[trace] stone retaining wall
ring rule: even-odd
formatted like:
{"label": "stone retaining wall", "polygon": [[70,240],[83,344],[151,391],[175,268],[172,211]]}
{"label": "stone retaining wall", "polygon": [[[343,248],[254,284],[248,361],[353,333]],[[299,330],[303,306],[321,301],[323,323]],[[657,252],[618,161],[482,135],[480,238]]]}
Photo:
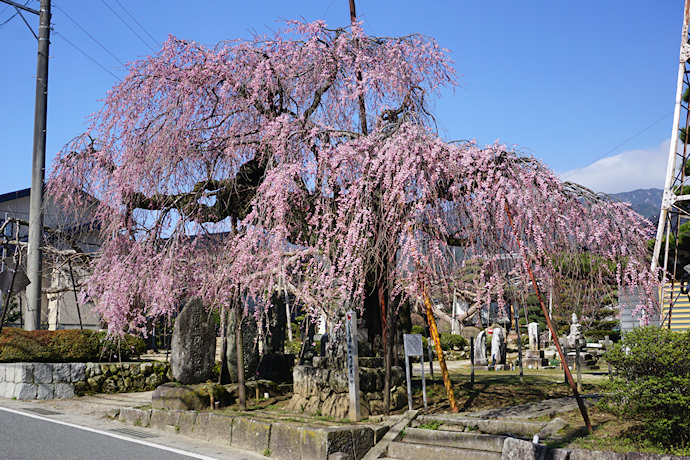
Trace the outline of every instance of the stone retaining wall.
{"label": "stone retaining wall", "polygon": [[122,408],[119,414],[119,420],[138,426],[148,427],[174,434],[178,434],[210,442],[264,454],[276,459],[293,460],[327,460],[331,454],[342,452],[347,454],[350,459],[361,459],[375,443],[379,441],[389,429],[388,425],[348,426],[317,428],[291,425],[284,422],[274,422],[255,420],[244,417],[235,417],[205,412],[199,413],[192,411]]}
{"label": "stone retaining wall", "polygon": [[159,385],[172,379],[169,364],[160,362],[152,363],[0,363],[0,397],[22,399],[42,399],[67,398],[86,393],[114,393],[141,390],[153,390]]}
{"label": "stone retaining wall", "polygon": [[[148,427],[172,434],[177,434],[218,444],[255,452],[280,460],[327,460],[331,458],[348,458],[352,460],[362,459],[372,447],[381,441],[390,428],[389,424],[356,425],[319,428],[292,425],[284,422],[274,422],[255,420],[245,417],[222,415],[208,412],[123,408],[118,415],[120,421],[137,426]],[[523,440],[505,436],[498,448],[502,459],[539,460],[547,459],[570,460],[602,459],[621,460],[679,460],[688,457],[631,452],[627,454],[576,449],[552,449]],[[478,459],[485,452],[470,452]],[[388,443],[384,440],[381,445],[385,451]],[[343,453],[347,456],[335,457],[335,453]],[[440,432],[425,429],[432,435]],[[432,452],[431,458],[440,458]],[[436,447],[429,445],[432,450]]]}

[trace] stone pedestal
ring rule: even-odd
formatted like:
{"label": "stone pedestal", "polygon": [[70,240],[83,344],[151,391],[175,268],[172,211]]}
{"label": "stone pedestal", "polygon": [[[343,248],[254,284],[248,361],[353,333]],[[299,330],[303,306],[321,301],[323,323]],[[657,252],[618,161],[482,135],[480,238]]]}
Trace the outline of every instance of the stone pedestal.
{"label": "stone pedestal", "polygon": [[536,369],[544,367],[548,365],[548,360],[544,356],[544,350],[526,350],[523,359],[523,367],[530,369]]}
{"label": "stone pedestal", "polygon": [[[592,355],[592,354],[587,352],[581,351],[580,354],[579,367],[584,370],[595,370],[600,368],[596,365],[597,361]],[[574,366],[576,361],[576,352],[569,352],[567,355],[567,360],[569,368],[574,369],[576,368]]]}

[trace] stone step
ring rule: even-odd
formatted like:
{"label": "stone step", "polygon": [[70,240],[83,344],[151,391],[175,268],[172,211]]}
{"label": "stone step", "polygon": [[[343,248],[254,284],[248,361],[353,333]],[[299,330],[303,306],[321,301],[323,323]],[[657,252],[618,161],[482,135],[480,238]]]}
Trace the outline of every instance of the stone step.
{"label": "stone step", "polygon": [[416,428],[406,428],[406,433],[402,441],[406,443],[415,443],[456,448],[479,451],[496,452],[501,453],[503,448],[505,437],[493,435],[476,433],[469,433],[453,431],[422,429]]}
{"label": "stone step", "polygon": [[425,444],[418,444],[402,442],[392,442],[388,447],[387,455],[391,458],[395,458],[403,460],[438,459],[469,460],[498,460],[502,458],[502,454],[497,452],[480,451],[441,446],[437,446]]}
{"label": "stone step", "polygon": [[[420,416],[416,419],[421,423],[442,423],[441,428],[450,431],[461,430],[465,428],[475,429],[483,433],[494,435],[506,435],[519,436],[531,438],[535,434],[539,433],[549,422],[542,422],[513,419],[484,419],[476,417],[467,417],[451,414],[445,415],[430,415]],[[457,427],[455,430],[453,426]]]}

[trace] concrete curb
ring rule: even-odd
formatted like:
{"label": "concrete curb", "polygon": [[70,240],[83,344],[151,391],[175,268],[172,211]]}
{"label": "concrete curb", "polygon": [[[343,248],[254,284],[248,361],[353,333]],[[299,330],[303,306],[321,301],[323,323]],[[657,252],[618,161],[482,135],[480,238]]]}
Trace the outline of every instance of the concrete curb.
{"label": "concrete curb", "polygon": [[[279,422],[266,422],[239,416],[229,416],[205,412],[199,413],[192,411],[122,408],[119,414],[119,420],[133,425],[153,428],[168,433],[173,433],[259,453],[265,455],[270,453],[271,458],[286,460],[328,460],[332,454],[343,453],[353,460],[362,459],[390,427],[383,425],[365,425],[317,428],[297,426]],[[405,419],[403,427],[410,421]]]}

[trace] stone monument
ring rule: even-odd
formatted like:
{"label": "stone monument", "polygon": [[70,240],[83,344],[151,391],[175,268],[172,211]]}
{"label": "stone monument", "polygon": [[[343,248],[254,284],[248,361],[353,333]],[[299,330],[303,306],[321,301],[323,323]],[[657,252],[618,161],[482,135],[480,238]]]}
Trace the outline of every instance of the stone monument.
{"label": "stone monument", "polygon": [[[328,343],[324,350],[324,356],[314,356],[303,364],[295,365],[293,369],[293,395],[286,409],[292,411],[343,419],[349,415],[349,388],[347,358],[347,336],[345,323],[329,322],[328,327],[329,332]],[[361,340],[367,338],[367,333],[359,334],[364,330],[358,328],[358,357],[360,394],[360,414],[362,418],[384,412],[383,392],[384,388],[384,359],[379,356],[367,356],[369,349]],[[390,410],[397,410],[407,406],[407,388],[405,384],[405,371],[400,367],[391,365],[391,383]],[[345,321],[341,316],[338,320]]]}
{"label": "stone monument", "polygon": [[571,320],[570,332],[567,337],[568,348],[573,350],[576,349],[583,349],[586,345],[586,341],[582,330],[582,326],[579,322],[577,315],[573,312]]}
{"label": "stone monument", "polygon": [[194,384],[208,380],[211,376],[215,360],[215,352],[216,342],[215,323],[211,315],[206,310],[200,299],[194,298],[189,300],[175,320],[171,343],[171,355],[170,359],[172,373],[175,380],[183,384]]}
{"label": "stone monument", "polygon": [[505,368],[506,360],[506,345],[504,328],[499,327],[495,327],[493,331],[491,345],[491,363],[495,368],[497,370]]}
{"label": "stone monument", "polygon": [[474,358],[474,362],[475,366],[486,366],[489,364],[487,356],[486,343],[486,331],[482,331],[475,337]]}
{"label": "stone monument", "polygon": [[528,324],[529,349],[531,351],[535,351],[539,350],[539,324],[536,322],[532,322]]}
{"label": "stone monument", "polygon": [[523,366],[529,369],[535,369],[544,367],[549,363],[544,357],[544,351],[539,348],[539,325],[536,321],[528,324],[529,348],[526,352],[523,362]]}
{"label": "stone monument", "polygon": [[570,333],[567,335],[566,340],[567,346],[569,350],[567,357],[568,364],[572,369],[577,360],[577,369],[597,369],[596,360],[590,352],[581,352],[582,350],[586,350],[586,340],[583,332],[582,327],[577,316],[574,312],[571,319]]}

